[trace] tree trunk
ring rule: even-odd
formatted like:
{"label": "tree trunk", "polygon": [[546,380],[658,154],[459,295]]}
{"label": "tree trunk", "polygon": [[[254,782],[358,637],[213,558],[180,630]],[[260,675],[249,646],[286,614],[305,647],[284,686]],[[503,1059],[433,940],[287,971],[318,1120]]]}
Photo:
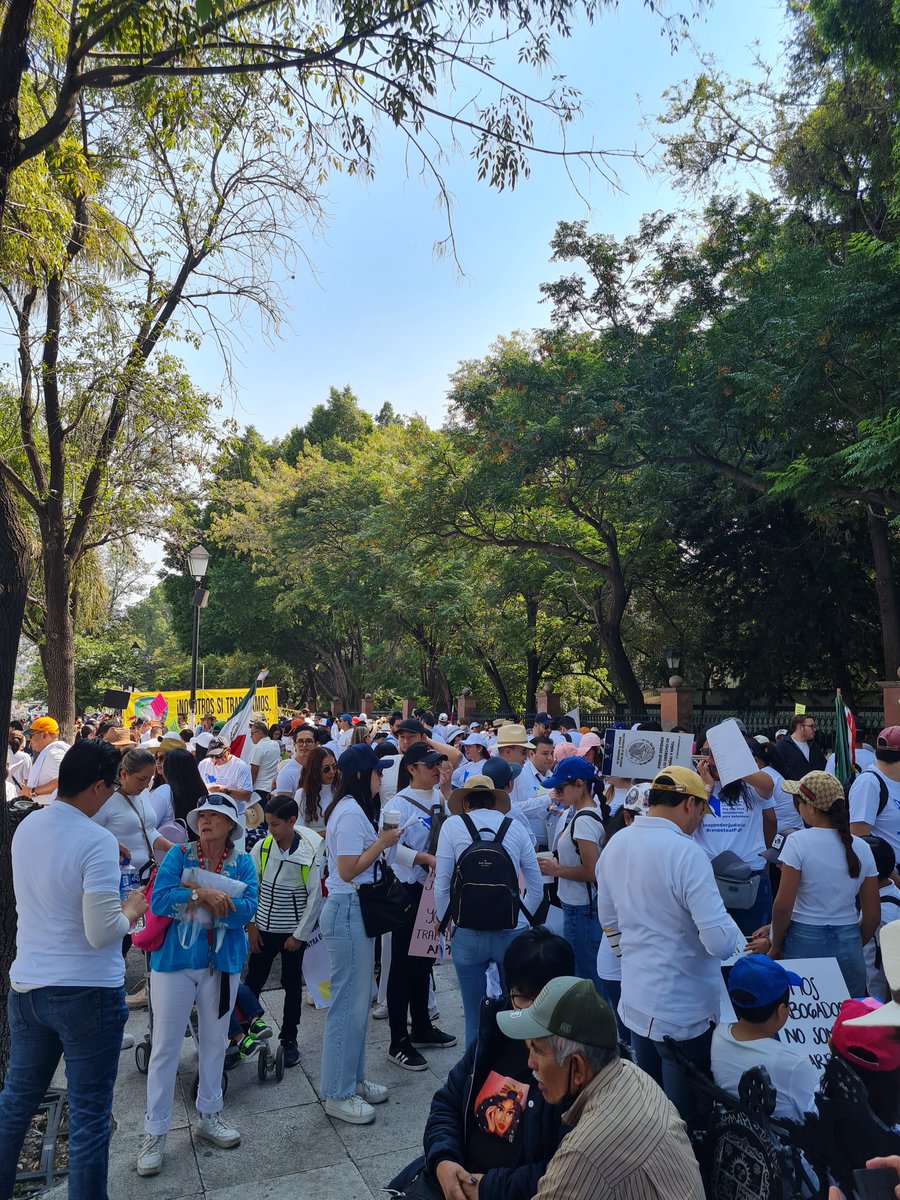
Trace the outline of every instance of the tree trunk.
{"label": "tree trunk", "polygon": [[596,606],[599,618],[598,631],[611,675],[622,694],[626,704],[634,715],[641,715],[646,711],[642,690],[638,682],[622,639],[621,627],[629,596],[619,561],[617,547],[609,544],[610,570],[603,593],[602,615],[600,615],[600,604]]}
{"label": "tree trunk", "polygon": [[539,681],[539,657],[535,644],[538,607],[537,601],[531,597],[524,597],[526,617],[527,638],[528,642],[526,652],[526,680],[525,709],[527,713],[533,714],[537,712],[536,694]]}
{"label": "tree trunk", "polygon": [[875,575],[875,582],[881,625],[885,680],[895,680],[900,666],[900,617],[888,520],[884,510],[868,506],[867,518]]}
{"label": "tree trunk", "polygon": [[[11,711],[17,653],[27,595],[28,551],[25,533],[11,493],[4,478],[0,474],[0,762],[6,763],[7,738]],[[12,882],[11,855],[12,826],[4,795],[0,808],[0,996],[5,997],[9,989],[9,970],[15,954],[16,913]],[[0,1089],[3,1084],[9,1051],[9,1036],[5,1002],[0,1007]]]}
{"label": "tree trunk", "polygon": [[63,740],[70,741],[74,736],[75,703],[74,662],[74,625],[71,609],[72,572],[70,564],[61,547],[61,541],[45,537],[43,556],[46,613],[43,639],[40,645],[40,653],[48,691],[48,711],[58,722]]}
{"label": "tree trunk", "polygon": [[12,172],[17,164],[21,146],[21,135],[18,97],[23,73],[26,68],[28,36],[36,0],[13,0],[6,5],[0,30],[0,241],[4,225],[5,209]]}
{"label": "tree trunk", "polygon": [[485,672],[497,691],[499,709],[503,711],[514,711],[504,681],[494,660],[481,653],[481,657]]}

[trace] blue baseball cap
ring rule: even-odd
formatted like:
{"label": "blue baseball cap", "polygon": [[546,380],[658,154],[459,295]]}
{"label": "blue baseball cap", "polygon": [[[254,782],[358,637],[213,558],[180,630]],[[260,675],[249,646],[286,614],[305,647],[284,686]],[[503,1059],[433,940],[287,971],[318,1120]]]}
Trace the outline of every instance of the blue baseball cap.
{"label": "blue baseball cap", "polygon": [[379,757],[371,746],[366,743],[360,743],[350,747],[341,754],[337,762],[338,769],[344,777],[353,774],[361,774],[365,772],[374,770],[383,771],[387,765],[383,758]]}
{"label": "blue baseball cap", "polygon": [[552,719],[548,713],[537,713],[534,719],[534,724],[541,724],[542,726],[549,727],[552,725]]}
{"label": "blue baseball cap", "polygon": [[339,720],[350,722],[352,721],[352,716],[348,713],[343,713],[339,715]]}
{"label": "blue baseball cap", "polygon": [[522,770],[522,764],[512,763],[502,758],[492,757],[487,761],[479,764],[480,774],[488,777],[496,789],[505,789],[512,780],[518,777]]}
{"label": "blue baseball cap", "polygon": [[584,758],[576,755],[560,760],[553,773],[542,781],[543,788],[550,790],[557,789],[563,785],[574,780],[582,780],[586,782],[594,781],[596,777],[596,768]]}
{"label": "blue baseball cap", "polygon": [[732,1000],[741,1008],[759,1008],[776,1001],[787,993],[791,987],[802,986],[801,976],[787,970],[778,962],[760,954],[747,954],[740,958],[730,969],[727,984],[727,989]]}

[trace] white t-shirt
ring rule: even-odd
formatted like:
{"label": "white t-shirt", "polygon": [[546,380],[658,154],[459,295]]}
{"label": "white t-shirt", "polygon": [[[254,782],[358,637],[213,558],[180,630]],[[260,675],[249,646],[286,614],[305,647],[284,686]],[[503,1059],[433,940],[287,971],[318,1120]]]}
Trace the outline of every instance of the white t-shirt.
{"label": "white t-shirt", "polygon": [[138,870],[148,862],[149,855],[142,831],[141,820],[151,847],[160,836],[156,823],[156,812],[146,790],[138,795],[126,798],[118,792],[114,793],[92,819],[98,824],[113,834],[117,842],[128,848],[134,868]]}
{"label": "white t-shirt", "polygon": [[175,820],[171,788],[168,784],[162,784],[146,794],[155,815],[155,823],[157,828],[164,824],[170,824]]}
{"label": "white t-shirt", "polygon": [[776,808],[774,799],[765,800],[750,786],[746,785],[749,803],[742,797],[730,804],[720,796],[720,784],[716,782],[709,803],[715,814],[705,816],[693,837],[711,860],[727,850],[733,852],[748,866],[755,871],[763,870],[765,863],[760,854],[766,849],[763,831],[763,810]]}
{"label": "white t-shirt", "polygon": [[[864,771],[855,779],[849,791],[850,822],[855,823],[860,822],[871,826],[871,832],[887,841],[900,860],[900,783],[886,777],[877,767]],[[888,796],[887,802],[882,812],[877,813],[880,795],[879,778],[886,785]]]}
{"label": "white t-shirt", "polygon": [[118,894],[120,879],[119,854],[115,836],[64,800],[30,815],[17,827],[12,844],[13,877],[18,918],[16,957],[10,969],[10,980],[24,988],[52,986],[85,987],[121,987],[125,979],[120,937],[102,948],[94,948],[86,938],[83,920],[83,896],[93,894]]}
{"label": "white t-shirt", "polygon": [[[31,789],[44,785],[58,778],[60,762],[70,747],[68,743],[59,739],[50,743],[44,748],[33,762],[28,775],[27,786]],[[53,792],[33,797],[36,803],[44,805],[55,799],[57,794],[55,790]]]}
{"label": "white t-shirt", "polygon": [[[424,883],[428,875],[428,869],[423,866],[417,866],[411,861],[416,853],[427,850],[431,832],[431,809],[438,805],[447,816],[446,804],[438,786],[428,791],[406,787],[391,798],[390,809],[399,813],[399,826],[403,832],[397,848],[393,869],[398,878],[405,883]],[[384,808],[380,818],[383,825]]]}
{"label": "white t-shirt", "polygon": [[800,870],[800,880],[791,919],[802,924],[848,926],[858,923],[855,901],[863,880],[877,874],[871,849],[860,837],[852,836],[852,845],[861,865],[860,876],[855,879],[849,875],[844,847],[836,830],[824,826],[796,831],[785,841],[780,858],[781,864]]}
{"label": "white t-shirt", "polygon": [[[855,764],[860,772],[876,764],[875,752],[864,747],[856,747],[854,754],[854,758]],[[835,753],[832,751],[827,758],[825,770],[829,773],[835,774]]]}
{"label": "white t-shirt", "polygon": [[599,919],[603,928],[620,932],[622,991],[619,1012],[624,1023],[635,1032],[659,1042],[667,1035],[682,1041],[701,1035],[718,1018],[722,976],[719,963],[744,946],[746,939],[725,909],[707,856],[693,838],[684,834],[672,820],[662,817],[638,815],[631,826],[618,832],[601,854],[597,874]]}
{"label": "white t-shirt", "polygon": [[771,798],[775,805],[777,832],[784,832],[802,829],[803,823],[795,804],[793,795],[784,792],[781,786],[785,779],[774,767],[766,766],[761,769],[772,779],[775,786]]}
{"label": "white t-shirt", "polygon": [[279,770],[281,760],[279,743],[274,741],[270,737],[266,737],[253,744],[250,752],[249,765],[258,765],[258,770],[256,776],[255,787],[264,791],[271,791],[274,779]]}
{"label": "white t-shirt", "polygon": [[[339,874],[336,861],[339,856],[360,856],[377,838],[376,832],[364,811],[353,797],[348,796],[341,799],[331,812],[326,829],[326,852],[329,863],[327,886],[329,895],[335,895],[352,893],[356,885],[374,882],[374,863],[349,882],[344,881]],[[390,862],[391,854],[390,850],[387,856]]]}
{"label": "white t-shirt", "polygon": [[332,785],[323,783],[320,790],[319,811],[316,817],[311,819],[306,814],[305,810],[306,804],[303,788],[298,788],[294,795],[299,811],[298,823],[317,832],[324,832],[326,827],[324,815],[333,800]]}
{"label": "white t-shirt", "polygon": [[294,794],[299,789],[302,772],[302,764],[292,755],[281,767],[277,773],[274,792]]}
{"label": "white t-shirt", "polygon": [[[227,762],[221,762],[214,759],[206,758],[201,765],[201,774],[210,782],[230,789],[252,791],[253,785],[249,764],[236,756],[231,756]],[[241,813],[246,806],[245,802],[240,808]]]}
{"label": "white t-shirt", "polygon": [[711,1048],[711,1068],[715,1083],[737,1099],[740,1080],[745,1072],[756,1066],[765,1068],[776,1091],[774,1116],[803,1122],[805,1112],[815,1112],[814,1094],[820,1083],[820,1077],[805,1050],[768,1037],[745,1042],[735,1040],[732,1034],[733,1025],[720,1023],[714,1031]]}
{"label": "white t-shirt", "polygon": [[880,947],[880,937],[883,926],[900,918],[900,889],[889,879],[879,890],[880,910],[880,922],[875,934],[863,947],[863,953],[866,964],[867,978],[867,988],[869,995],[883,1001],[890,1000],[889,988],[882,967],[876,964],[876,957],[880,961],[880,955],[876,954]]}
{"label": "white t-shirt", "polygon": [[[572,833],[574,827],[579,841],[589,841],[595,843],[599,852],[605,840],[601,809],[593,804],[587,808],[573,812],[572,817],[556,836],[554,848],[558,855],[561,866],[570,867],[581,866],[582,862],[574,843]],[[566,879],[560,876],[558,880],[558,895],[561,903],[573,906],[585,906],[593,901],[595,892],[592,884]]]}

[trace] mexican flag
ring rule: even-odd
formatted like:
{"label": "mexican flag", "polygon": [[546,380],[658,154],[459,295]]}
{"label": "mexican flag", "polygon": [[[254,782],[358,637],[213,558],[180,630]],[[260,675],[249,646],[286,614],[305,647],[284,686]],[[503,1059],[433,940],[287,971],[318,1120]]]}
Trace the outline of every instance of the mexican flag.
{"label": "mexican flag", "polygon": [[837,688],[835,700],[835,774],[846,789],[853,780],[855,773],[855,752],[856,726],[854,717],[842,699],[841,689]]}
{"label": "mexican flag", "polygon": [[252,744],[249,734],[249,727],[253,711],[253,705],[257,687],[267,678],[268,670],[262,670],[222,728],[218,736],[228,744],[232,754],[245,760],[249,759]]}

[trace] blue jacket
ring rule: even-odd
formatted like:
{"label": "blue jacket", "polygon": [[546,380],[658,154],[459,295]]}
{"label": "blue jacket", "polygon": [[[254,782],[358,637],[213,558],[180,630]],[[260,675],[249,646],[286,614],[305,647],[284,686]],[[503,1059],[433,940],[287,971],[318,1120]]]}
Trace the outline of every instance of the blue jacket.
{"label": "blue jacket", "polygon": [[[186,938],[188,944],[183,946],[181,934],[194,933],[181,918],[190,900],[190,889],[181,886],[181,875],[185,868],[198,866],[197,843],[193,842],[185,847],[176,845],[168,851],[155,877],[150,906],[154,914],[174,917],[160,949],[150,954],[150,969],[160,972],[208,968],[210,960],[209,942],[206,929],[201,929],[197,938]],[[232,852],[223,865],[221,875],[243,881],[246,885],[243,895],[234,899],[235,911],[215,920],[212,961],[216,969],[226,973],[240,973],[246,959],[248,946],[244,926],[255,916],[258,894],[256,873],[250,854]]]}
{"label": "blue jacket", "polygon": [[[507,1006],[502,1002],[485,999],[482,1004],[478,1036],[452,1070],[445,1085],[434,1095],[424,1134],[425,1159],[419,1158],[387,1186],[402,1191],[426,1162],[432,1175],[442,1160],[451,1160],[465,1165],[465,1148],[473,1102],[496,1061],[496,1048],[505,1038],[497,1026],[496,1012]],[[478,1192],[480,1200],[531,1200],[537,1194],[540,1180],[566,1132],[561,1121],[562,1107],[547,1104],[535,1084],[530,1093],[523,1119],[521,1140],[522,1156],[517,1167],[489,1169],[481,1179]]]}

